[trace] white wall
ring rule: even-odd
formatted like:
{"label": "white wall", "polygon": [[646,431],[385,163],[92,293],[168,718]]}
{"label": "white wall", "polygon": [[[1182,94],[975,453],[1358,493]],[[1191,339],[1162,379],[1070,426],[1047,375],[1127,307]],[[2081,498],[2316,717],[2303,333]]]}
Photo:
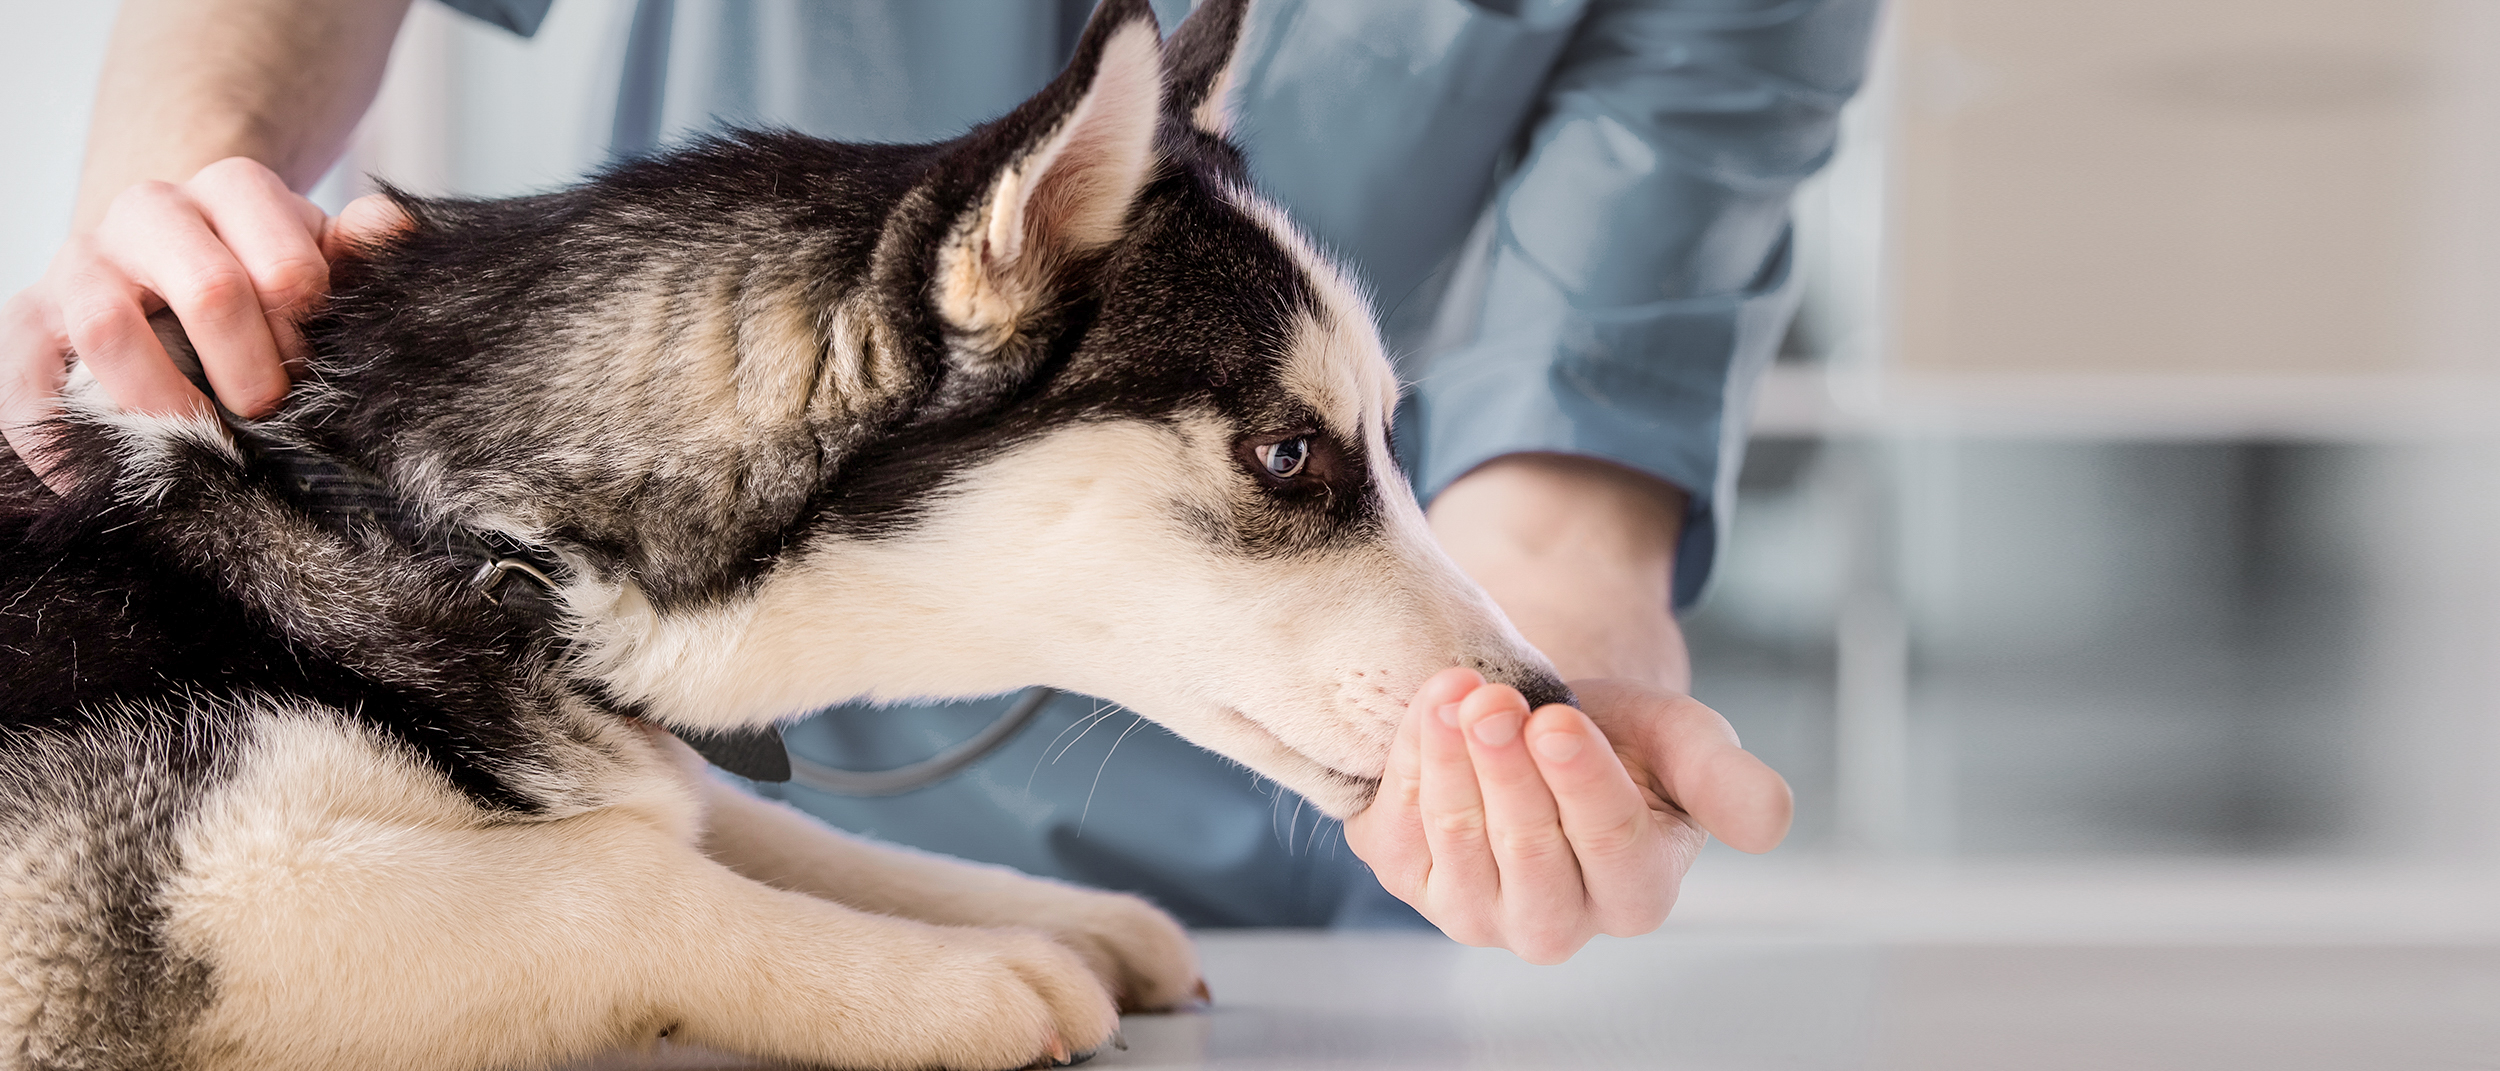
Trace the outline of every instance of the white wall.
{"label": "white wall", "polygon": [[0,294],[12,293],[37,280],[67,229],[93,89],[116,4],[88,2],[49,3],[36,0],[0,1],[0,103],[0,165]]}
{"label": "white wall", "polygon": [[378,99],[335,172],[314,192],[314,199],[332,210],[369,187],[368,176],[384,178],[417,194],[507,197],[574,182],[604,159],[621,52],[632,6],[621,2],[556,4],[537,34],[527,40],[428,3],[416,4],[400,34]]}

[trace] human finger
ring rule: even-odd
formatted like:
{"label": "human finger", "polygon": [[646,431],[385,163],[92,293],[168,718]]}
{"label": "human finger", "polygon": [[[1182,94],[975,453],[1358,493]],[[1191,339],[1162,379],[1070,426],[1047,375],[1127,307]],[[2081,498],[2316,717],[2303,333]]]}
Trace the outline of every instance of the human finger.
{"label": "human finger", "polygon": [[369,194],[351,201],[325,227],[319,241],[325,258],[335,260],[353,251],[356,247],[377,243],[413,226],[415,222],[397,202],[383,194]]}
{"label": "human finger", "polygon": [[1758,758],[1743,750],[1731,725],[1713,709],[1687,696],[1664,695],[1636,682],[1601,680],[1573,683],[1589,710],[1605,704],[1643,707],[1650,713],[1623,726],[1631,734],[1622,750],[1654,778],[1669,800],[1711,835],[1739,850],[1755,853],[1770,851],[1785,837],[1793,814],[1793,795],[1784,779]]}
{"label": "human finger", "polygon": [[1434,716],[1440,706],[1458,700],[1483,681],[1470,669],[1456,668],[1443,671],[1427,681],[1412,699],[1399,723],[1374,801],[1345,823],[1349,844],[1392,893],[1410,901],[1420,896],[1430,876],[1431,858],[1424,836],[1419,798],[1421,775],[1421,731],[1424,719]]}
{"label": "human finger", "polygon": [[1497,924],[1501,883],[1486,835],[1486,819],[1477,779],[1460,726],[1461,703],[1444,703],[1433,710],[1420,727],[1421,749],[1419,802],[1425,838],[1432,860],[1426,916],[1452,938],[1471,945],[1500,944]]}
{"label": "human finger", "polygon": [[1600,931],[1617,936],[1635,936],[1655,930],[1671,910],[1682,874],[1701,844],[1699,828],[1679,822],[1663,825],[1593,721],[1580,711],[1560,704],[1539,709],[1527,725],[1528,747],[1555,799],[1561,827],[1577,862],[1593,920]]}
{"label": "human finger", "polygon": [[61,255],[72,263],[59,277],[61,284],[52,288],[58,302],[62,332],[81,364],[86,365],[121,409],[154,414],[208,413],[208,401],[175,367],[154,332],[139,301],[142,287],[113,264],[87,254],[82,241],[76,241]]}
{"label": "human finger", "polygon": [[20,292],[0,305],[0,437],[5,437],[11,450],[40,474],[47,469],[43,463],[49,444],[40,427],[56,410],[56,397],[64,378],[69,345],[55,318],[46,314],[51,304],[39,299],[36,289]]}
{"label": "human finger", "polygon": [[[168,183],[152,182],[136,185],[119,196],[98,229],[98,245],[131,280],[160,298],[181,322],[209,384],[226,407],[243,415],[259,415],[274,407],[285,391],[288,378],[251,276],[186,193]],[[144,408],[123,392],[128,383],[109,378],[99,365],[97,376],[123,408]]]}
{"label": "human finger", "polygon": [[249,158],[236,157],[207,165],[186,186],[217,238],[226,245],[250,279],[284,366],[301,367],[310,356],[293,321],[328,292],[329,266],[320,244],[328,219],[316,205],[290,190],[274,172]]}
{"label": "human finger", "polygon": [[219,240],[231,250],[250,278],[268,313],[280,313],[321,296],[328,286],[328,263],[319,244],[328,220],[319,208],[287,187],[273,171],[247,158],[235,157],[206,166],[185,187]]}
{"label": "human finger", "polygon": [[1556,801],[1526,744],[1525,729],[1531,712],[1525,699],[1512,687],[1497,684],[1478,689],[1462,703],[1460,719],[1484,804],[1487,839],[1499,873],[1503,944],[1536,964],[1561,962],[1586,941],[1586,897],[1579,870],[1561,826]]}

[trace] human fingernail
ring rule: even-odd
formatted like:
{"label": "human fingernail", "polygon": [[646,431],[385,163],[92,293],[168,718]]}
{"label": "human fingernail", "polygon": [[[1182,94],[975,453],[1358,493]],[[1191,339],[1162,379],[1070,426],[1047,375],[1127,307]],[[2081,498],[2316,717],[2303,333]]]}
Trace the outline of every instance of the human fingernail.
{"label": "human fingernail", "polygon": [[1476,723],[1473,731],[1479,741],[1489,746],[1505,746],[1517,737],[1519,727],[1518,715],[1505,712],[1488,716]]}
{"label": "human fingernail", "polygon": [[1565,761],[1577,755],[1582,750],[1583,740],[1579,733],[1559,731],[1541,735],[1532,744],[1541,757],[1549,761],[1558,762]]}
{"label": "human fingernail", "polygon": [[1458,726],[1460,703],[1448,703],[1440,706],[1436,712],[1440,720],[1444,725],[1454,728]]}

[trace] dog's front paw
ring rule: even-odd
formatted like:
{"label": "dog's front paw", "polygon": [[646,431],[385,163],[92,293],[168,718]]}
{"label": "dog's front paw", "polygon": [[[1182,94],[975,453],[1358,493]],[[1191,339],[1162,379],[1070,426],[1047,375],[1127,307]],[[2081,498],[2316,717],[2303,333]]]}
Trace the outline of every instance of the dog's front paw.
{"label": "dog's front paw", "polygon": [[1174,1009],[1207,996],[1194,946],[1179,922],[1143,899],[1132,895],[1091,892],[1056,906],[1044,917],[1029,920],[1081,955],[1125,1011],[1157,1011]]}
{"label": "dog's front paw", "polygon": [[[922,994],[928,1002],[913,1013],[920,1026],[931,1029],[941,1067],[965,1070],[1063,1066],[1104,1046],[1118,1029],[1118,1011],[1088,962],[1046,934],[1029,930],[959,929],[947,931],[948,959],[920,977],[942,991]],[[945,1014],[949,1010],[969,1013],[961,1017]]]}

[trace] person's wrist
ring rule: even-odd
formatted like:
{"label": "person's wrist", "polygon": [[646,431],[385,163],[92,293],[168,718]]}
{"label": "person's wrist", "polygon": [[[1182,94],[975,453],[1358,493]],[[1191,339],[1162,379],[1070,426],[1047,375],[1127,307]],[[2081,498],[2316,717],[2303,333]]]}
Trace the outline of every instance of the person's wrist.
{"label": "person's wrist", "polygon": [[1685,505],[1683,492],[1648,475],[1601,460],[1566,455],[1520,454],[1496,458],[1455,481],[1436,498],[1429,513],[1436,536],[1455,561],[1495,599],[1527,639],[1550,657],[1565,678],[1626,677],[1682,691],[1689,687],[1689,668],[1681,633],[1670,611],[1674,551]]}

